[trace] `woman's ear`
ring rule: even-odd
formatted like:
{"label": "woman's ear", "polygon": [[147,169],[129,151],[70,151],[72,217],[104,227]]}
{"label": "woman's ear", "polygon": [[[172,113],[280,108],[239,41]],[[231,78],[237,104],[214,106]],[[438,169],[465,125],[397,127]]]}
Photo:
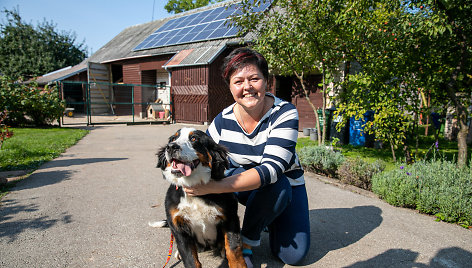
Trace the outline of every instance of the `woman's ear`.
{"label": "woman's ear", "polygon": [[164,171],[168,164],[165,154],[166,147],[165,146],[161,148],[156,155],[158,156],[158,160],[157,165],[156,167],[160,168]]}

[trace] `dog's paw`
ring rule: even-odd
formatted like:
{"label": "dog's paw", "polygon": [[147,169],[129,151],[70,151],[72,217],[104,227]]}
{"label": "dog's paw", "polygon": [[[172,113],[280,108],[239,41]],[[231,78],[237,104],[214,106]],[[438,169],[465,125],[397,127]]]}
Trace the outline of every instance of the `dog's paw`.
{"label": "dog's paw", "polygon": [[150,222],[148,224],[149,226],[155,228],[159,228],[168,227],[168,224],[166,220],[160,220],[162,221]]}

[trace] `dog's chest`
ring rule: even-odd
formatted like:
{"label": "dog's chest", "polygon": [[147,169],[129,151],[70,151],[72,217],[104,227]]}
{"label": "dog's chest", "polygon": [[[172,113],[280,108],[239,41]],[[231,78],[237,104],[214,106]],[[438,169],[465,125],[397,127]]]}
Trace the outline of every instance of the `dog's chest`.
{"label": "dog's chest", "polygon": [[176,213],[175,216],[180,216],[187,220],[195,236],[200,244],[205,245],[213,244],[216,240],[217,236],[217,225],[222,219],[223,214],[219,211],[217,207],[206,204],[201,198],[195,197],[182,197],[178,207],[179,212]]}

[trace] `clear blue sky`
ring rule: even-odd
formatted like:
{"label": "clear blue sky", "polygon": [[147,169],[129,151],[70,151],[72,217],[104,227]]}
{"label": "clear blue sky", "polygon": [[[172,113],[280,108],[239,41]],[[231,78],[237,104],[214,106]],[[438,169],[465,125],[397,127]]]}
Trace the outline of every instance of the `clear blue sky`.
{"label": "clear blue sky", "polygon": [[[20,15],[24,22],[30,23],[35,26],[45,19],[56,24],[56,30],[61,31],[70,31],[76,33],[78,44],[84,40],[88,48],[88,54],[95,52],[109,41],[124,29],[131,26],[148,22],[154,18],[154,20],[164,18],[170,16],[164,8],[168,0],[139,0],[135,1],[129,0],[49,0],[0,0],[0,8],[2,12],[5,9],[11,10],[18,7]],[[2,23],[6,22],[5,13],[0,12],[0,20]]]}

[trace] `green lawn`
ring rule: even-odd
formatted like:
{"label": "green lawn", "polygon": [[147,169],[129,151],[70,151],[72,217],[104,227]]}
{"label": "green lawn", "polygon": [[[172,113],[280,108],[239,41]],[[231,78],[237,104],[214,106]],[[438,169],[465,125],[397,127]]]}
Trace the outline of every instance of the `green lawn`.
{"label": "green lawn", "polygon": [[68,148],[76,143],[89,132],[87,130],[68,128],[11,128],[14,134],[13,136],[5,141],[0,152],[0,171],[32,169],[38,168],[43,163],[49,161],[57,157]]}

